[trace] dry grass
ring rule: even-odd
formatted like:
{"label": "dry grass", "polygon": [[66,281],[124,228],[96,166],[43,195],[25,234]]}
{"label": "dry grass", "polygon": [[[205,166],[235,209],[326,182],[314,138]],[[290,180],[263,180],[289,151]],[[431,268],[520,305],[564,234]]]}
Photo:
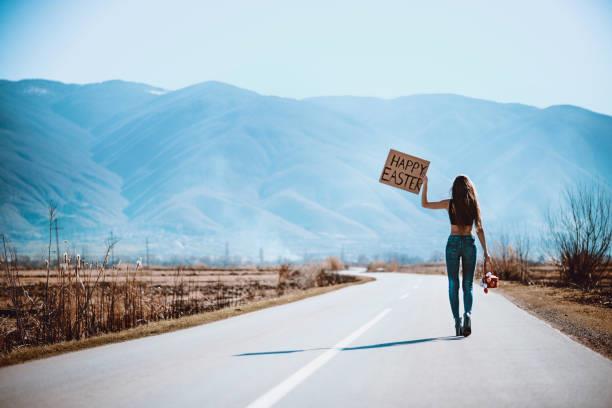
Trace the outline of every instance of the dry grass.
{"label": "dry grass", "polygon": [[325,261],[324,266],[325,264],[325,269],[336,272],[345,269],[344,263],[339,258],[335,257],[328,257]]}
{"label": "dry grass", "polygon": [[319,295],[340,289],[355,284],[360,284],[372,281],[374,278],[358,276],[353,282],[347,282],[332,286],[316,287],[301,291],[288,294],[278,297],[256,301],[239,306],[184,317],[176,319],[160,321],[118,332],[105,334],[76,341],[68,341],[49,345],[18,348],[7,354],[0,356],[0,366],[22,363],[27,361],[108,344],[120,342],[174,331],[208,323],[271,307],[301,300],[313,296]]}
{"label": "dry grass", "polygon": [[[528,283],[533,284],[541,284],[549,286],[567,286],[560,277],[561,272],[557,266],[552,264],[538,264],[532,263],[527,266],[528,269],[526,273]],[[402,273],[429,274],[430,275],[447,275],[445,263],[441,263],[426,263],[418,264],[398,265],[395,271]],[[602,288],[608,288],[612,287],[612,266],[608,268],[607,278],[600,281],[598,285]],[[479,279],[482,275],[482,263],[478,263],[476,268],[475,279]],[[384,268],[387,264],[382,262],[370,264],[373,270],[369,272],[376,271],[376,268]],[[502,281],[507,282],[507,279],[502,278]],[[497,274],[497,269],[494,268],[494,272]]]}
{"label": "dry grass", "polygon": [[[264,274],[256,275],[251,271],[245,274],[228,271],[211,276],[208,272],[198,273],[180,269],[154,274],[128,267],[120,270],[100,267],[95,269],[63,268],[50,274],[48,280],[44,271],[22,273],[14,268],[9,271],[14,278],[0,283],[0,308],[2,312],[0,319],[0,352],[10,352],[14,347],[41,345],[88,338],[105,333],[116,332],[149,323],[235,306],[255,300],[276,296],[276,276],[279,271],[268,271]],[[291,269],[296,274],[285,285],[286,290],[305,290],[302,273],[296,269]]]}
{"label": "dry grass", "polygon": [[396,262],[372,261],[367,267],[367,272],[391,272],[408,273],[423,274],[446,275],[446,267],[444,263],[431,263],[409,264],[400,264]]}
{"label": "dry grass", "polygon": [[403,273],[409,273],[431,275],[447,275],[445,263],[426,263],[422,264],[400,265],[398,268],[398,272]]}
{"label": "dry grass", "polygon": [[[562,273],[557,265],[550,264],[535,264],[529,266],[528,278],[531,283],[543,284],[555,286],[559,286],[561,285],[566,286],[568,285],[565,280],[561,275]],[[607,270],[606,277],[602,279],[598,282],[600,288],[612,287],[612,266],[609,266]]]}
{"label": "dry grass", "polygon": [[587,292],[574,288],[537,285],[523,285],[515,282],[501,281],[500,292],[520,307],[533,314],[583,344],[607,357],[612,359],[612,293],[609,289]]}
{"label": "dry grass", "polygon": [[61,261],[57,259],[53,268],[49,262],[44,270],[21,270],[14,247],[8,246],[2,236],[3,250],[0,259],[2,278],[0,282],[0,352],[5,355],[18,348],[41,346],[99,337],[105,334],[119,332],[162,321],[208,312],[213,312],[312,288],[336,285],[355,279],[335,272],[343,266],[338,259],[329,259],[326,263],[297,266],[287,265],[271,268],[210,269],[204,266],[188,267],[142,269],[140,262],[135,265],[110,266],[107,261],[113,244],[108,244],[103,261],[86,262],[77,255],[73,257],[65,253]]}
{"label": "dry grass", "polygon": [[373,261],[367,265],[367,272],[398,272],[400,266],[397,262]]}
{"label": "dry grass", "polygon": [[502,233],[497,240],[491,244],[491,253],[493,270],[500,279],[518,281],[526,284],[529,280],[529,270],[530,238],[525,234],[521,233],[511,236],[506,233]]}

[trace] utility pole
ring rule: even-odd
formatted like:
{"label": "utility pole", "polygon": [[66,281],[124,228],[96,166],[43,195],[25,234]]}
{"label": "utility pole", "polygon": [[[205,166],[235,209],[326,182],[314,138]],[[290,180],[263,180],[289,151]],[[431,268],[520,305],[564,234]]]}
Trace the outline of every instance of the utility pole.
{"label": "utility pole", "polygon": [[113,243],[114,243],[113,231],[111,229],[110,234],[110,242],[112,246],[111,249],[111,266],[114,265],[114,247]]}
{"label": "utility pole", "polygon": [[229,256],[230,258],[229,249],[229,244],[227,240],[225,243],[225,258],[224,262],[226,267],[229,263]]}
{"label": "utility pole", "polygon": [[145,260],[147,269],[149,266],[149,244],[148,237],[146,237],[146,242],[145,240],[146,248],[146,255]]}
{"label": "utility pole", "polygon": [[259,261],[260,265],[263,265],[264,261],[264,255],[263,248],[260,247],[259,252]]}
{"label": "utility pole", "polygon": [[56,217],[54,221],[55,225],[55,232],[56,246],[57,262],[58,274],[61,268],[60,265],[60,259],[59,240],[58,236],[59,238],[58,230],[62,228],[59,228],[58,225],[58,220]]}

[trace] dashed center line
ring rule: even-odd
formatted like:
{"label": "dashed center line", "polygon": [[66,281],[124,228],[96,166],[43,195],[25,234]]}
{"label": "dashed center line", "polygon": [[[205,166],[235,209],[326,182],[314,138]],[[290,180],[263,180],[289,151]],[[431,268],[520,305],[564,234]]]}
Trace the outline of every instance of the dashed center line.
{"label": "dashed center line", "polygon": [[[405,299],[409,297],[410,293],[411,292],[407,292],[401,296],[400,299]],[[415,289],[419,287],[420,283],[420,280],[418,283],[413,285],[412,288]]]}
{"label": "dashed center line", "polygon": [[271,390],[264,394],[247,406],[247,408],[266,408],[271,407],[306,379],[330,360],[338,353],[363,334],[392,310],[388,308],[381,312],[371,320],[342,340],[330,349],[319,356],[290,376]]}

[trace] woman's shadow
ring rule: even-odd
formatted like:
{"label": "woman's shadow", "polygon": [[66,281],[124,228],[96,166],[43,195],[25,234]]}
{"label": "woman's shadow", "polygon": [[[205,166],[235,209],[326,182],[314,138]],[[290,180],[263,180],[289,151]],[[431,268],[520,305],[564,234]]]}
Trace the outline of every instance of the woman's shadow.
{"label": "woman's shadow", "polygon": [[[338,348],[339,351],[351,351],[373,349],[401,346],[422,343],[438,341],[452,341],[465,339],[463,336],[448,336],[444,337],[437,337],[400,341],[381,343],[359,346]],[[238,357],[265,355],[286,354],[298,353],[302,352],[322,350],[328,350],[333,348],[327,347],[322,347],[320,348],[299,349],[289,350],[266,351],[258,352],[251,352],[236,354],[233,356]]]}

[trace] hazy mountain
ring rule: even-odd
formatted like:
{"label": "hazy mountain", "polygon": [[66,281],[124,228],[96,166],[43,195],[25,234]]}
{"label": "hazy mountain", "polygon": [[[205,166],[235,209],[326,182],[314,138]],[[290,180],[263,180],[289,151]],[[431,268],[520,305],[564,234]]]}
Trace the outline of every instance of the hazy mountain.
{"label": "hazy mountain", "polygon": [[78,87],[49,81],[22,81],[15,83],[3,81],[0,86],[0,230],[21,241],[40,238],[44,231],[48,204],[53,201],[62,212],[62,228],[72,231],[90,231],[126,221],[122,211],[127,202],[120,194],[121,178],[94,162],[91,157],[92,137],[89,132],[55,111],[54,107],[62,103],[68,95],[73,94]]}
{"label": "hazy mountain", "polygon": [[413,151],[430,160],[430,181],[438,196],[446,196],[455,175],[465,173],[475,181],[483,202],[485,214],[498,229],[519,224],[529,227],[539,223],[549,204],[557,200],[561,191],[568,185],[592,179],[608,188],[612,169],[610,158],[612,150],[612,118],[573,106],[556,106],[540,109],[518,104],[503,104],[451,95],[418,95],[388,100],[369,98],[341,97],[311,98],[312,102],[353,118],[359,118],[391,146],[398,146],[399,150]]}
{"label": "hazy mountain", "polygon": [[115,80],[99,83],[79,86],[72,92],[66,94],[64,98],[56,102],[53,106],[54,111],[81,126],[89,129],[113,119],[114,116],[135,108],[153,100],[159,95],[163,95],[166,91],[162,89],[143,84]]}
{"label": "hazy mountain", "polygon": [[422,225],[428,216],[416,217],[413,204],[388,207],[388,203],[405,200],[399,192],[377,184],[380,157],[374,158],[368,154],[377,143],[359,123],[310,103],[260,95],[211,81],[162,96],[145,108],[131,113],[99,133],[100,142],[94,148],[95,157],[106,167],[120,175],[124,181],[123,195],[131,202],[125,213],[141,228],[155,224],[170,232],[178,227],[197,236],[218,236],[233,242],[248,239],[255,250],[273,240],[295,250],[312,241],[319,247],[332,243],[339,247],[344,242],[376,242],[382,234],[402,235],[416,225]]}
{"label": "hazy mountain", "polygon": [[44,107],[72,122],[80,127],[87,129],[108,121],[116,115],[153,100],[156,96],[164,94],[165,90],[147,85],[116,80],[84,85],[66,84],[54,81],[42,80],[24,80],[15,82],[0,80],[0,91],[2,95],[15,97],[22,104],[30,104],[34,106]]}
{"label": "hazy mountain", "polygon": [[329,97],[298,100],[266,96],[221,83],[208,82],[169,92],[146,85],[117,81],[88,85],[67,85],[50,81],[0,82],[0,142],[1,230],[26,238],[43,232],[45,201],[57,200],[64,215],[75,221],[75,229],[115,230],[124,237],[123,248],[138,251],[145,236],[157,244],[157,251],[182,254],[220,254],[226,240],[234,252],[254,256],[261,246],[270,256],[324,252],[375,253],[395,250],[426,257],[443,247],[448,227],[445,213],[421,210],[417,196],[377,183],[389,147],[430,159],[430,198],[446,198],[453,177],[461,172],[470,175],[479,189],[486,225],[492,233],[507,228],[539,226],[545,209],[568,183],[594,178],[607,186],[612,170],[609,158],[612,147],[612,118],[569,105],[542,109],[516,104],[503,104],[452,95],[418,95],[389,100],[352,97]]}

